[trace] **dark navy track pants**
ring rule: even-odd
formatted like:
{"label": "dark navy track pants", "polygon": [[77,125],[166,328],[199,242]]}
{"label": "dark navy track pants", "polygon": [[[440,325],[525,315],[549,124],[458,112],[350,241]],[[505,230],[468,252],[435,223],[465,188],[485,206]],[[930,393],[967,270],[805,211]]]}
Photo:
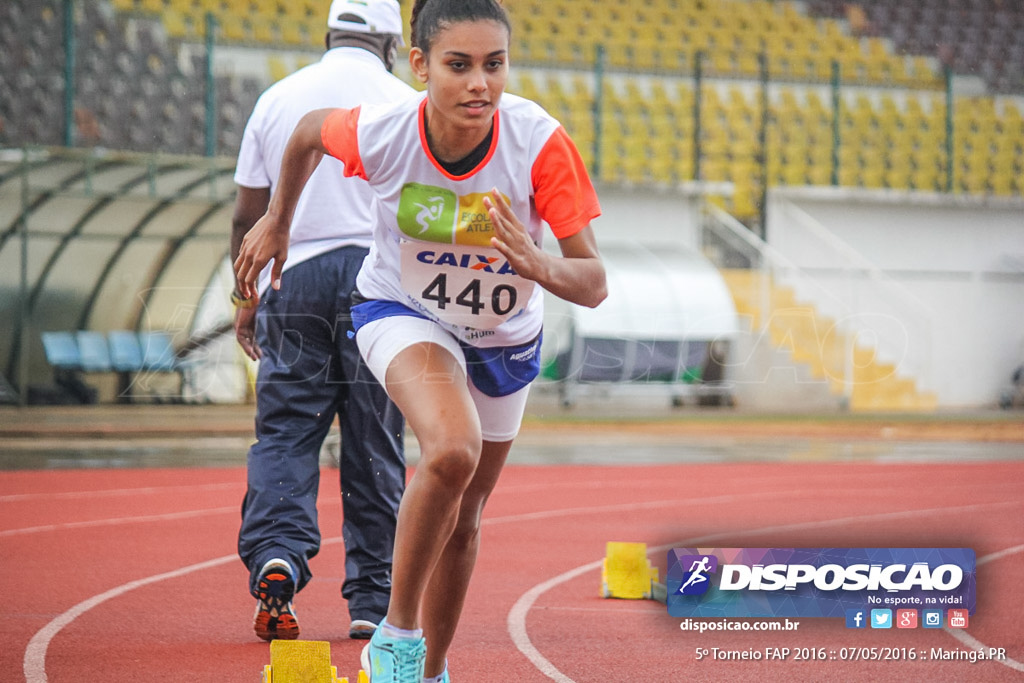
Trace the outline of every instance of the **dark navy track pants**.
{"label": "dark navy track pants", "polygon": [[403,418],[362,361],[354,340],[350,338],[350,294],[367,249],[345,246],[296,265],[283,273],[281,290],[267,290],[257,312],[257,340],[262,351],[257,380],[256,442],[248,452],[248,486],[243,506],[237,551],[250,572],[250,589],[255,597],[258,573],[265,562],[276,557],[289,561],[295,570],[298,590],[312,578],[308,561],[318,553],[321,540],[317,514],[320,448],[337,415],[341,428],[340,482],[344,519],[342,531],[346,554],[342,594],[348,601],[351,618],[377,622],[386,614],[390,591],[390,573],[398,506],[404,489]]}

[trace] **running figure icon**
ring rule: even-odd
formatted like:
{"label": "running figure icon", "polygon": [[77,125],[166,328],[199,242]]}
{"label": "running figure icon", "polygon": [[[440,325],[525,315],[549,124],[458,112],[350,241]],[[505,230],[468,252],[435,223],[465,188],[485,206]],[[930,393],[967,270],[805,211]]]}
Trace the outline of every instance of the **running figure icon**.
{"label": "running figure icon", "polygon": [[419,234],[422,234],[430,228],[432,222],[436,222],[441,216],[444,208],[444,198],[440,196],[429,197],[430,206],[419,203],[415,205],[421,209],[415,219],[421,227]]}
{"label": "running figure icon", "polygon": [[689,586],[705,582],[709,579],[705,574],[712,570],[709,566],[710,557],[704,556],[698,561],[694,560],[689,569],[690,574],[688,578],[682,585],[678,591],[683,594]]}

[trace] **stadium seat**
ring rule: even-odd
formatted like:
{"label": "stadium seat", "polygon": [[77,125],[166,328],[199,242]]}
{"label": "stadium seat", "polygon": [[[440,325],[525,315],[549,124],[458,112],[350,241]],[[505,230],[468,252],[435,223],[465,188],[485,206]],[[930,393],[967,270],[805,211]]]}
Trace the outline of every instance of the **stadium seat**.
{"label": "stadium seat", "polygon": [[42,332],[41,337],[47,361],[55,370],[82,370],[82,356],[75,335],[71,332]]}
{"label": "stadium seat", "polygon": [[172,338],[170,334],[160,331],[150,331],[139,333],[139,341],[143,357],[143,368],[150,371],[167,372],[176,372],[180,367],[172,343]]}
{"label": "stadium seat", "polygon": [[74,334],[79,349],[81,361],[81,370],[88,372],[109,372],[112,368],[110,353],[106,338],[102,332],[90,331],[79,331]]}
{"label": "stadium seat", "polygon": [[[538,101],[561,120],[589,159],[596,142],[624,153],[599,151],[601,161],[629,165],[601,171],[637,179],[640,165],[625,150],[645,149],[647,182],[687,177],[693,165],[693,70],[696,50],[706,50],[705,76],[725,76],[736,87],[705,87],[701,124],[705,170],[741,185],[741,161],[759,156],[758,53],[766,51],[771,76],[794,84],[772,93],[767,175],[775,182],[831,182],[831,102],[825,88],[805,89],[795,82],[812,78],[822,85],[830,80],[832,59],[842,62],[843,83],[901,86],[857,99],[853,90],[843,90],[839,179],[844,183],[917,188],[945,188],[945,106],[939,62],[927,41],[952,40],[971,47],[952,55],[978,63],[1018,60],[1012,27],[1024,25],[1024,5],[1003,2],[1000,11],[949,12],[946,2],[894,3],[866,0],[860,33],[836,1],[804,3],[748,0],[738,13],[736,2],[681,3],[669,0],[599,6],[577,0],[518,0],[507,5],[513,24],[513,91]],[[178,74],[182,105],[176,121],[159,92],[170,92],[179,59],[171,47],[178,40],[202,41],[205,13],[214,12],[219,22],[218,41],[319,50],[323,32],[323,0],[111,0],[103,6],[135,16],[97,30],[104,13],[88,2],[81,8],[90,23],[82,35],[80,106],[94,112],[107,136],[100,145],[202,152],[202,68]],[[1019,193],[1024,155],[1019,107],[991,97],[958,96],[954,138],[959,190],[981,193]],[[61,102],[48,91],[29,94],[6,82],[1,91],[10,136],[58,139]],[[244,98],[236,82],[219,115],[220,151],[232,154],[254,97],[265,83],[252,82],[252,99]],[[46,49],[48,32],[25,29],[21,17],[35,17],[28,0],[16,0],[12,19],[36,48],[28,53],[33,68],[60,70],[56,52]],[[598,43],[607,50],[606,102],[600,140],[594,140],[592,74],[571,69],[592,65]],[[266,73],[278,80],[293,62],[266,53]],[[994,65],[993,78],[1006,76],[1007,68]],[[153,31],[154,17],[159,15],[163,31]],[[137,125],[143,115],[159,126]]]}

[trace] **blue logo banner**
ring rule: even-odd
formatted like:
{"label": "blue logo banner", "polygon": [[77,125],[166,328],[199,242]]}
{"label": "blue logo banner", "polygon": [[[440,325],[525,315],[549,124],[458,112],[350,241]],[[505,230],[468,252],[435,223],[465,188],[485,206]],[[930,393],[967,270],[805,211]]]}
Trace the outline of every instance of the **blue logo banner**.
{"label": "blue logo banner", "polygon": [[975,552],[970,548],[677,548],[669,551],[666,581],[668,614],[675,617],[837,617],[856,620],[855,629],[865,623],[872,610],[896,610],[900,608],[947,610],[951,608],[965,609],[973,615],[976,603]]}

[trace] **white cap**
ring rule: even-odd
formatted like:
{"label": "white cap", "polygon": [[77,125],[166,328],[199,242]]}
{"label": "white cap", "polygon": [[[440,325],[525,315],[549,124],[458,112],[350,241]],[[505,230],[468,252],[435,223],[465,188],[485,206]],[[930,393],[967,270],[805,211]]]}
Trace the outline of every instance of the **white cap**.
{"label": "white cap", "polygon": [[[396,34],[403,45],[402,35],[403,29],[401,12],[397,0],[332,0],[327,24],[330,29],[348,31]],[[352,20],[344,15],[351,15]]]}

